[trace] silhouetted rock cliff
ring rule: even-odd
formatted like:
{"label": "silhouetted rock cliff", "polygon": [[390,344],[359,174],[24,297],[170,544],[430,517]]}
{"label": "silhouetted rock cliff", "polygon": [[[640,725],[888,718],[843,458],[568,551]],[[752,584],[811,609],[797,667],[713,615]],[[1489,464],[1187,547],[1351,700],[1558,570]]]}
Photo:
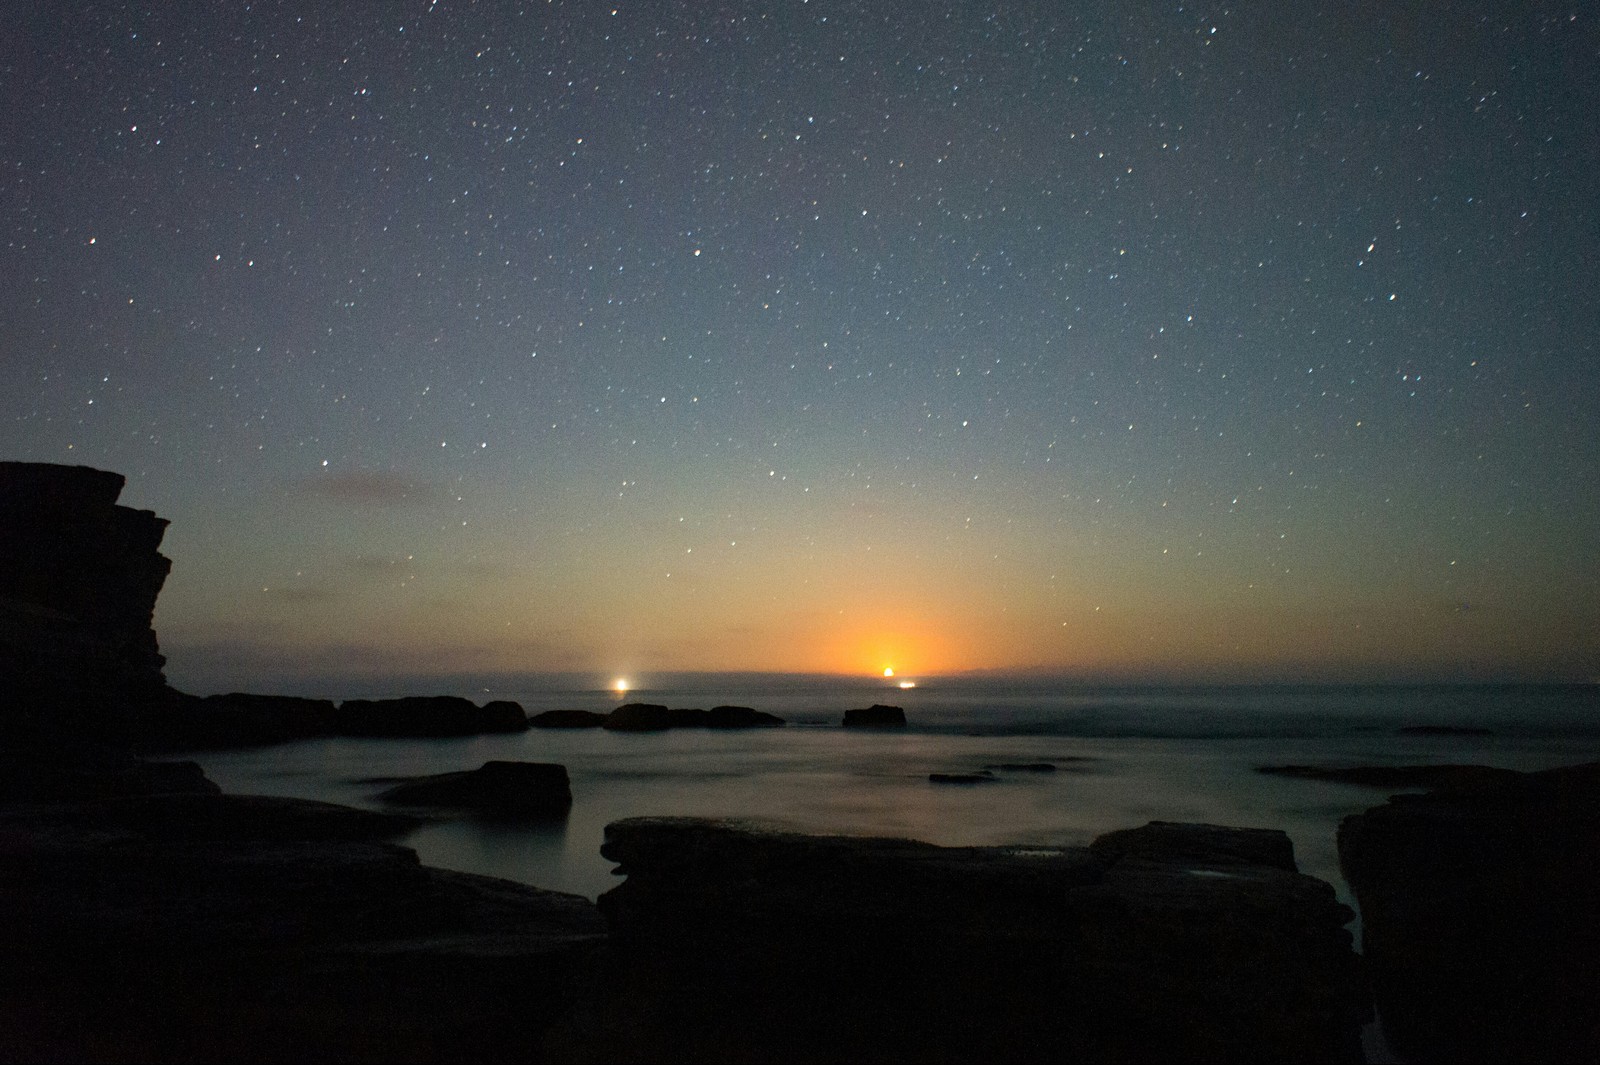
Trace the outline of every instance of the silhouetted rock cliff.
{"label": "silhouetted rock cliff", "polygon": [[136,716],[167,696],[162,658],[152,626],[153,607],[172,563],[158,551],[167,522],[150,512],[117,505],[125,481],[121,475],[86,467],[0,461],[0,702],[9,708],[0,718],[0,745],[10,748],[72,749],[76,758],[93,742],[113,751],[128,746]]}

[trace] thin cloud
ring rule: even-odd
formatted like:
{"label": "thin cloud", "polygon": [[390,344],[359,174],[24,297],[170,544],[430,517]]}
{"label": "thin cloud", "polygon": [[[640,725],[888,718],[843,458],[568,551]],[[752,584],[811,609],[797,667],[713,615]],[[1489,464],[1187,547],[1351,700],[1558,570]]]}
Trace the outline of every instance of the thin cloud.
{"label": "thin cloud", "polygon": [[433,502],[440,494],[436,488],[400,474],[378,471],[351,471],[314,477],[301,482],[302,489],[315,495],[342,503],[361,505],[386,505],[423,504]]}

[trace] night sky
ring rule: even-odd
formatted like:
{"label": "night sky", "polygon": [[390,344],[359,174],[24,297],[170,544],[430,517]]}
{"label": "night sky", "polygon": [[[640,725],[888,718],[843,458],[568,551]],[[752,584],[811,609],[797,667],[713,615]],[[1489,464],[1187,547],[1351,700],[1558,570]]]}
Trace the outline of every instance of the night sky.
{"label": "night sky", "polygon": [[329,676],[567,670],[602,678],[700,670],[939,673],[1033,669],[1096,680],[1600,678],[1600,299],[1600,16],[1590,4],[1097,5],[937,3],[33,3],[11,7],[0,51],[0,458],[88,464],[128,475],[123,502],[172,519],[164,550],[175,562],[155,618],[173,682],[192,690],[307,689]]}

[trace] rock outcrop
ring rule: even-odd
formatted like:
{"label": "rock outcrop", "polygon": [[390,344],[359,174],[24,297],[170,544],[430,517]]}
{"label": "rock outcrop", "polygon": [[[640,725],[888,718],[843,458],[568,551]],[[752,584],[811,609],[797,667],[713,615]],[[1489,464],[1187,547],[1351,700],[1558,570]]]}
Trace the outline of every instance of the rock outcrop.
{"label": "rock outcrop", "polygon": [[842,723],[843,727],[898,727],[907,725],[905,713],[902,707],[879,704],[874,704],[868,708],[851,709],[846,711]]}
{"label": "rock outcrop", "polygon": [[1338,839],[1341,866],[1362,910],[1363,944],[1379,1014],[1391,1043],[1401,1056],[1418,1061],[1600,1061],[1600,767],[1598,763],[1524,774],[1478,767],[1456,767],[1444,785],[1424,795],[1404,795],[1341,822]]}
{"label": "rock outcrop", "polygon": [[618,707],[605,717],[602,726],[606,730],[637,732],[662,731],[674,728],[704,728],[727,729],[782,726],[785,722],[781,718],[746,707],[718,706],[709,711],[693,708],[670,708],[662,704],[630,703]]}
{"label": "rock outcrop", "polygon": [[784,719],[772,714],[760,711],[750,707],[724,705],[714,707],[706,714],[705,727],[716,729],[738,729],[745,728],[778,727],[785,725]]}
{"label": "rock outcrop", "polygon": [[598,712],[581,710],[550,710],[534,715],[528,720],[532,728],[566,729],[600,728],[606,720],[607,715]]}
{"label": "rock outcrop", "polygon": [[426,776],[399,784],[380,793],[379,798],[394,804],[462,809],[490,817],[516,819],[545,819],[565,817],[572,806],[573,798],[567,769],[560,764],[511,761],[489,761],[476,770]]}
{"label": "rock outcrop", "polygon": [[628,879],[599,900],[613,937],[612,980],[601,997],[554,1034],[553,1053],[585,1060],[1105,1061],[1110,1060],[1360,1061],[1357,1033],[1363,1004],[1346,922],[1352,917],[1327,884],[1283,867],[1289,841],[1280,833],[1160,824],[1111,837],[1092,848],[943,848],[905,840],[817,837],[693,819],[633,819],[610,824],[602,850]]}
{"label": "rock outcrop", "polygon": [[527,716],[519,704],[509,701],[492,701],[481,707],[464,698],[453,696],[415,696],[380,700],[346,700],[338,706],[334,719],[336,734],[357,737],[413,737],[428,738],[525,731],[528,727]]}
{"label": "rock outcrop", "polygon": [[158,551],[167,523],[150,512],[116,504],[126,479],[117,474],[90,468],[0,461],[0,699],[0,748],[65,751],[76,761],[95,743],[113,752],[127,749],[138,715],[168,693],[152,619],[156,599],[170,569],[170,561]]}
{"label": "rock outcrop", "polygon": [[397,738],[435,738],[525,731],[530,725],[519,703],[495,700],[480,706],[460,696],[434,696],[371,700],[349,700],[337,705],[332,700],[263,694],[232,693],[201,698],[174,692],[163,706],[147,718],[139,741],[146,751],[183,751],[248,747],[335,736]]}

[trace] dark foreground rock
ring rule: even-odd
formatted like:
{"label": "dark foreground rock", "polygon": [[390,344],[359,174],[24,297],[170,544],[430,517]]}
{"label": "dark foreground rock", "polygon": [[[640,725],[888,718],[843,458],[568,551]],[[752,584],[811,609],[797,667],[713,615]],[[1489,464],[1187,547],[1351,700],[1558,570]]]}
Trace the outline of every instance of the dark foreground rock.
{"label": "dark foreground rock", "polygon": [[940,772],[930,773],[928,777],[930,783],[941,784],[967,785],[997,782],[1000,778],[990,771],[960,773]]}
{"label": "dark foreground rock", "polygon": [[603,850],[628,878],[599,901],[614,941],[605,993],[552,1034],[551,1053],[579,1060],[988,1061],[1360,1061],[1357,1032],[1363,1006],[1346,922],[1352,917],[1327,884],[1282,867],[1286,836],[1203,826],[1151,825],[1096,848],[943,848],[905,840],[812,837],[692,819],[634,819],[609,825]]}
{"label": "dark foreground rock", "polygon": [[1344,819],[1337,834],[1342,869],[1361,907],[1365,955],[1386,1034],[1400,1055],[1417,1061],[1600,1061],[1600,797],[1600,763],[1523,774],[1499,770],[1467,774],[1425,795],[1394,795],[1387,804]]}
{"label": "dark foreground rock", "polygon": [[890,727],[905,726],[907,722],[903,708],[881,704],[874,704],[868,708],[851,709],[846,711],[842,723],[843,727]]}
{"label": "dark foreground rock", "polygon": [[294,800],[194,795],[13,808],[0,818],[0,1051],[7,1060],[350,1061],[537,1060],[543,1031],[592,987],[603,924],[589,901],[507,882],[420,866],[413,851],[381,842],[409,820]]}
{"label": "dark foreground rock", "polygon": [[425,776],[385,790],[379,797],[390,803],[463,809],[494,817],[518,819],[545,819],[566,817],[573,800],[567,769],[559,764],[510,761],[489,761],[476,770]]}

